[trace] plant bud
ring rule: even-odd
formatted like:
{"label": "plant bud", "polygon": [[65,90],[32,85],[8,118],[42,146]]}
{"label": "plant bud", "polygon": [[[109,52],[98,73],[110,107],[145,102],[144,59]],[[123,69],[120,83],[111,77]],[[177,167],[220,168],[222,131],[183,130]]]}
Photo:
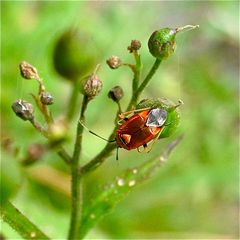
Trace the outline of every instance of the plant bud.
{"label": "plant bud", "polygon": [[83,89],[83,94],[87,96],[88,96],[89,99],[91,99],[98,95],[100,92],[102,88],[102,82],[98,76],[95,73],[88,77],[84,84]]}
{"label": "plant bud", "polygon": [[127,50],[128,49],[131,54],[133,51],[138,51],[141,47],[141,42],[138,40],[133,40],[132,39],[131,44],[132,45],[128,46]]}
{"label": "plant bud", "polygon": [[176,48],[176,43],[175,38],[177,33],[190,30],[195,29],[199,27],[199,25],[184,25],[186,26],[176,28],[174,29],[168,28],[164,28],[157,31],[153,32],[148,42],[148,45],[150,53],[155,57],[162,60],[167,58],[174,53],[174,52]]}
{"label": "plant bud", "polygon": [[175,37],[177,32],[176,29],[164,28],[157,31],[153,32],[148,42],[148,45],[150,53],[155,57],[159,59],[164,59],[168,58],[171,54],[173,54],[176,48],[176,44]]}
{"label": "plant bud", "polygon": [[54,122],[55,123],[50,124],[49,129],[49,139],[52,146],[53,147],[67,140],[69,136],[69,130],[67,124],[63,119],[60,119]]}
{"label": "plant bud", "polygon": [[108,97],[112,99],[113,101],[118,102],[124,95],[123,89],[119,86],[116,86],[112,88],[108,93]]}
{"label": "plant bud", "polygon": [[50,93],[46,92],[42,92],[40,98],[41,103],[45,105],[50,105],[54,103],[54,99],[52,95]]}
{"label": "plant bud", "polygon": [[22,161],[22,164],[27,165],[29,165],[35,162],[40,159],[41,159],[44,154],[46,150],[44,146],[40,144],[33,144],[29,146],[27,150],[27,154],[26,158]]}
{"label": "plant bud", "polygon": [[79,77],[83,76],[89,73],[93,66],[97,60],[98,52],[96,49],[90,36],[76,29],[69,29],[60,36],[56,43],[53,54],[53,60],[54,66],[57,72],[66,79],[71,81],[75,81],[79,79]]}
{"label": "plant bud", "polygon": [[37,74],[37,69],[25,61],[24,61],[19,64],[20,72],[22,77],[29,80],[34,79],[39,79],[38,72]]}
{"label": "plant bud", "polygon": [[32,120],[34,117],[33,113],[34,111],[32,104],[31,104],[26,101],[20,99],[18,100],[12,104],[12,108],[16,115],[25,121],[28,120]]}
{"label": "plant bud", "polygon": [[111,69],[116,69],[120,67],[121,65],[121,59],[117,56],[111,56],[106,62]]}

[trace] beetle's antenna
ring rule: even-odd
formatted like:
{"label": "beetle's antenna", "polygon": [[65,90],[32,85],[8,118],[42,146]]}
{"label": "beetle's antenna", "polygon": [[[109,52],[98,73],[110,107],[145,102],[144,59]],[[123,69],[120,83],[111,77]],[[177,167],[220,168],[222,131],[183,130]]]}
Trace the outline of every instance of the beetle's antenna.
{"label": "beetle's antenna", "polygon": [[97,134],[89,129],[80,121],[78,122],[90,133],[100,138],[105,141],[110,142],[114,142],[117,140],[109,140]]}

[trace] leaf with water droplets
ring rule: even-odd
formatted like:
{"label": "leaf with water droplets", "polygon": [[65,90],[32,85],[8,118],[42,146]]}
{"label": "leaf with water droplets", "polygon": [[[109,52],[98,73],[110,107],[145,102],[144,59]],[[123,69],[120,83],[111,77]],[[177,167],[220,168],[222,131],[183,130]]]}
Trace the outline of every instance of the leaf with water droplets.
{"label": "leaf with water droplets", "polygon": [[118,202],[125,198],[130,191],[136,186],[147,180],[157,172],[162,165],[162,164],[166,162],[169,156],[172,151],[182,139],[182,136],[176,140],[170,143],[162,153],[156,157],[152,159],[148,160],[139,166],[132,169],[125,170],[121,176],[117,176],[114,180],[102,188],[104,190],[100,192],[96,197],[95,195],[94,201],[86,206],[84,213],[80,234],[82,239],[90,229],[96,224],[99,219],[111,211],[115,206]]}

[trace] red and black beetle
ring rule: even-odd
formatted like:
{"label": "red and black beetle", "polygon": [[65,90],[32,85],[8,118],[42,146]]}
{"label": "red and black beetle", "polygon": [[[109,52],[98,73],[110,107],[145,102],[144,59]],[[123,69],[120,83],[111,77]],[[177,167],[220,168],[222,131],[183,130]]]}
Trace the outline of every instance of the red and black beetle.
{"label": "red and black beetle", "polygon": [[155,109],[142,110],[138,113],[136,113],[128,119],[127,118],[123,119],[126,121],[116,130],[116,142],[119,147],[129,150],[137,148],[139,151],[139,147],[143,146],[146,152],[151,149],[147,149],[147,143],[154,139],[158,138],[163,128],[167,118],[167,110],[159,108],[153,108]]}
{"label": "red and black beetle", "polygon": [[[117,123],[120,125],[116,130],[116,135],[114,140],[108,140],[91,131],[88,129],[89,132],[109,142],[116,142],[118,148],[123,148],[127,150],[137,149],[140,153],[140,147],[143,146],[145,152],[149,152],[154,144],[158,139],[170,136],[176,129],[179,123],[179,112],[175,109],[183,103],[180,100],[178,104],[175,104],[169,100],[164,98],[158,99],[144,99],[137,105],[137,109],[127,112],[121,113],[119,116],[121,120]],[[152,141],[152,145],[150,147],[146,145]]]}

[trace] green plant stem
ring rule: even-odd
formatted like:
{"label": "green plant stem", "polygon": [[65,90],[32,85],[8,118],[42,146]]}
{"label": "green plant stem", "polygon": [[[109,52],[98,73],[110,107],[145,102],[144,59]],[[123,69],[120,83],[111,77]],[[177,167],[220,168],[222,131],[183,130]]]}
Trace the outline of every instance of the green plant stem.
{"label": "green plant stem", "polygon": [[160,65],[162,61],[161,59],[156,58],[156,59],[152,67],[149,72],[145,78],[136,92],[136,95],[139,97],[142,92],[149,82],[157,70]]}
{"label": "green plant stem", "polygon": [[147,75],[139,87],[134,93],[132,96],[130,103],[127,109],[127,111],[132,109],[137,103],[140,96],[142,92],[149,82],[157,70],[160,65],[162,61],[161,59],[156,58],[156,59],[152,67]]}
{"label": "green plant stem", "polygon": [[3,205],[1,202],[1,218],[7,223],[24,238],[27,239],[38,239],[36,240],[43,239],[51,239],[47,236],[34,224],[16,208],[11,202],[7,201],[6,203],[5,201]]}
{"label": "green plant stem", "polygon": [[71,94],[67,105],[68,109],[67,113],[66,118],[68,122],[71,122],[72,118],[73,119],[76,109],[77,103],[79,92],[78,82],[75,79],[72,83],[71,90]]}
{"label": "green plant stem", "polygon": [[80,115],[79,120],[77,127],[77,131],[74,149],[71,165],[71,173],[72,177],[71,190],[71,214],[70,227],[68,237],[69,240],[77,239],[78,238],[78,234],[80,230],[81,221],[82,201],[82,188],[81,179],[79,176],[80,158],[82,147],[82,142],[83,126],[80,122],[84,124],[85,120],[85,118],[84,114],[87,108],[89,101],[88,97],[84,96]]}

